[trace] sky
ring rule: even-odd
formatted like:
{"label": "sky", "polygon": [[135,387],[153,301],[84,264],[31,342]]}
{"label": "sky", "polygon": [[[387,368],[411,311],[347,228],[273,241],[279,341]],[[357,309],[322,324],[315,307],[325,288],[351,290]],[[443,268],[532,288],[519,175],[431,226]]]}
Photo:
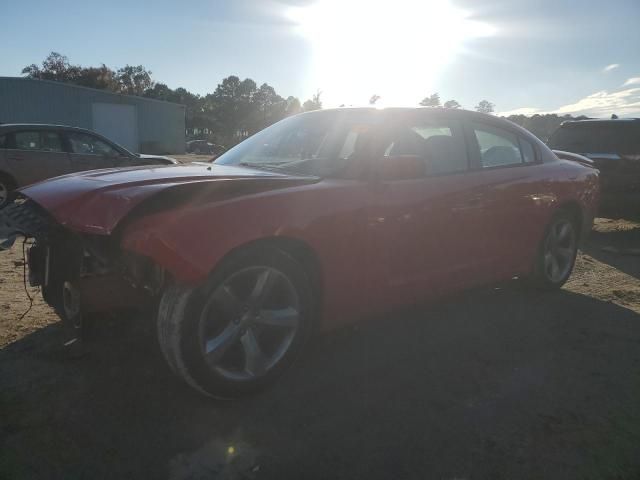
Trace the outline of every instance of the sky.
{"label": "sky", "polygon": [[211,93],[225,76],[233,75],[271,84],[284,98],[292,94],[304,101],[320,90],[325,106],[365,105],[373,94],[380,95],[379,105],[416,105],[424,97],[438,91],[442,100],[454,99],[470,110],[483,98],[493,102],[499,114],[556,112],[594,116],[640,116],[640,28],[640,0],[280,0],[194,0],[186,2],[160,0],[50,1],[31,0],[27,3],[4,1],[0,15],[0,76],[18,76],[24,66],[42,61],[51,50],[63,53],[73,64],[118,66],[142,64],[152,71],[154,80],[201,94]]}

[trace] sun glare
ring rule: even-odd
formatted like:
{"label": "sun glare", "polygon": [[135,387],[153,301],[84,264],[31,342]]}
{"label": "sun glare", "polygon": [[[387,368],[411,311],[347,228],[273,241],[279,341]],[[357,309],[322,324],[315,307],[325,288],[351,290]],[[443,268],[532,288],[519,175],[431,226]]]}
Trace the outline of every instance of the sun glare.
{"label": "sun glare", "polygon": [[374,94],[380,95],[385,104],[414,105],[424,96],[430,93],[440,72],[460,51],[467,39],[494,34],[493,26],[472,19],[469,12],[456,7],[446,0],[322,0],[307,7],[292,7],[286,14],[295,24],[297,30],[311,42],[314,56],[309,81],[323,91],[323,99],[328,106],[364,104]]}

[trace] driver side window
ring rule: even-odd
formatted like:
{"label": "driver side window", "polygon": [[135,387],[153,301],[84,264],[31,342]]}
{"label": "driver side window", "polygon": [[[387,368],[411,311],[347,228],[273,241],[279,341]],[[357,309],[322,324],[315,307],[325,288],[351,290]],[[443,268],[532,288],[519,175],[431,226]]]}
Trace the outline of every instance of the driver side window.
{"label": "driver side window", "polygon": [[414,157],[415,162],[414,177],[450,174],[466,171],[468,167],[468,161],[462,128],[458,122],[451,120],[423,120],[417,119],[397,126],[385,144],[383,162],[390,162],[382,168],[393,169],[394,158],[405,157]]}

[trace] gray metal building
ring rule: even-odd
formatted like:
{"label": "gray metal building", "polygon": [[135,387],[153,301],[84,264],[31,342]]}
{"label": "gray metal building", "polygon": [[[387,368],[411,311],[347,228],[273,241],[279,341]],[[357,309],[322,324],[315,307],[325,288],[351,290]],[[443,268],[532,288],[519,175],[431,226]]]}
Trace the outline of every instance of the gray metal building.
{"label": "gray metal building", "polygon": [[93,130],[136,153],[163,154],[178,154],[185,152],[185,109],[183,105],[128,95],[124,95],[52,81],[10,77],[0,77],[0,123],[42,123],[75,126]]}

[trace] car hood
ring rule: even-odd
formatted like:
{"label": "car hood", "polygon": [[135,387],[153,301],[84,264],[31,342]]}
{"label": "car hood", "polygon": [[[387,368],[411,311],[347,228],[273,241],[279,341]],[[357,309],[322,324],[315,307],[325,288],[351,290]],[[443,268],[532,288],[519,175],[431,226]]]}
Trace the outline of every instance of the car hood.
{"label": "car hood", "polygon": [[68,175],[44,181],[22,189],[19,192],[32,200],[48,211],[59,224],[79,232],[106,235],[112,233],[121,220],[144,201],[162,192],[174,189],[194,190],[198,189],[213,190],[223,186],[231,186],[229,195],[268,190],[318,182],[318,177],[300,176],[249,168],[210,164],[192,164],[175,166],[139,167],[99,170]]}

